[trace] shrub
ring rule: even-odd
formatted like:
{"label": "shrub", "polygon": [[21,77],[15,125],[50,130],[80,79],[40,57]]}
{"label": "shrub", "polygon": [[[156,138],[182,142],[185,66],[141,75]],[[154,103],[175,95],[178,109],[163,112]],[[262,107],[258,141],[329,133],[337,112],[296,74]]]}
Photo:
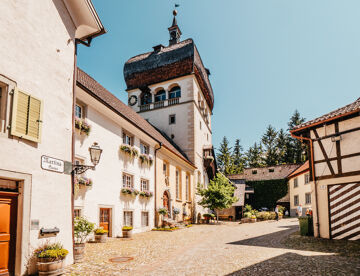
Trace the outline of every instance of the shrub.
{"label": "shrub", "polygon": [[245,212],[244,215],[245,218],[251,218],[252,214],[251,212]]}
{"label": "shrub", "polygon": [[252,210],[252,206],[248,204],[246,204],[244,210],[245,214],[247,212],[251,212]]}
{"label": "shrub", "polygon": [[130,231],[134,228],[131,226],[123,226],[122,229],[124,231]]}
{"label": "shrub", "polygon": [[69,253],[68,250],[64,249],[61,243],[47,243],[35,250],[35,255],[40,259],[44,259],[39,261],[45,261],[46,258],[46,262],[51,262],[65,259],[66,255]]}
{"label": "shrub", "polygon": [[164,215],[168,214],[168,210],[165,208],[160,208],[159,207],[158,212],[160,215]]}
{"label": "shrub", "polygon": [[277,213],[273,212],[268,213],[271,214],[269,216],[269,220],[275,220],[276,218],[276,214]]}
{"label": "shrub", "polygon": [[97,235],[101,235],[109,233],[108,232],[108,230],[106,230],[101,227],[100,227],[96,229],[95,228],[94,233]]}
{"label": "shrub", "polygon": [[263,211],[265,212],[259,212],[256,214],[256,218],[262,220],[268,220],[270,216],[270,214],[271,213],[267,212]]}
{"label": "shrub", "polygon": [[89,222],[86,218],[82,217],[76,217],[74,220],[74,237],[75,243],[83,243],[85,242],[87,237],[93,232],[95,225],[94,223]]}

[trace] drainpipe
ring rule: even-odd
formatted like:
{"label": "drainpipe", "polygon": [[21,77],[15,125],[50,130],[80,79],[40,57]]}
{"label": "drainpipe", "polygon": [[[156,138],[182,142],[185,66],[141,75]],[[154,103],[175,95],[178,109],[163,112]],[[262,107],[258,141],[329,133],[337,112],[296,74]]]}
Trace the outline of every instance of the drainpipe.
{"label": "drainpipe", "polygon": [[156,206],[157,194],[156,189],[157,185],[157,158],[156,160],[157,151],[161,149],[162,148],[162,144],[163,143],[159,142],[159,148],[155,148],[154,159],[155,166],[154,169],[154,211],[155,209],[154,218],[154,228],[156,225]]}
{"label": "drainpipe", "polygon": [[299,136],[294,135],[296,134],[291,133],[291,136],[294,138],[301,140],[305,140],[310,142],[310,154],[312,170],[312,176],[314,183],[315,190],[314,188],[315,201],[316,209],[315,208],[316,220],[316,224],[317,233],[316,237],[320,237],[319,221],[318,208],[317,188],[317,187],[315,175],[314,157],[313,146],[313,140],[310,138]]}

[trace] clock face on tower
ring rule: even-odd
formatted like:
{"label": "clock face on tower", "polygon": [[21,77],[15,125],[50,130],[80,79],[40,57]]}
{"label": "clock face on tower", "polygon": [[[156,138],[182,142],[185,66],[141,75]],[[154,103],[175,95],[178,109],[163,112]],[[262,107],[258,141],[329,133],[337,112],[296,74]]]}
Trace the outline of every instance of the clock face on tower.
{"label": "clock face on tower", "polygon": [[134,95],[133,94],[130,98],[129,96],[128,103],[130,106],[134,106],[137,102],[137,97]]}

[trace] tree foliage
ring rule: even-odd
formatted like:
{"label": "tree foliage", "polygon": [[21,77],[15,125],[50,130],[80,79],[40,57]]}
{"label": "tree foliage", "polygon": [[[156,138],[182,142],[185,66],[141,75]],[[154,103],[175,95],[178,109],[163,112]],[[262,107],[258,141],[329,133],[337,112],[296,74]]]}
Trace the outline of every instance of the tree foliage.
{"label": "tree foliage", "polygon": [[221,142],[220,147],[217,156],[217,160],[218,166],[221,172],[222,172],[226,175],[233,173],[233,159],[231,151],[232,148],[229,146],[229,142],[227,138],[225,137],[223,137],[222,144]]}
{"label": "tree foliage", "polygon": [[232,173],[238,174],[242,173],[245,166],[246,159],[243,153],[243,148],[240,143],[240,139],[236,139],[234,149],[232,153],[232,162],[233,160],[232,169]]}
{"label": "tree foliage", "polygon": [[212,210],[220,210],[230,208],[234,202],[238,200],[234,195],[235,188],[223,174],[217,173],[215,179],[211,180],[207,188],[198,187],[197,194],[203,198],[197,203],[205,208],[208,208]]}
{"label": "tree foliage", "polygon": [[261,139],[262,144],[264,152],[263,153],[263,159],[265,166],[273,166],[278,164],[279,159],[279,155],[277,147],[277,137],[278,133],[277,132],[273,126],[269,125],[266,130]]}
{"label": "tree foliage", "polygon": [[263,159],[263,152],[261,144],[259,144],[259,145],[255,142],[253,146],[249,148],[246,154],[246,163],[247,167],[257,168],[258,167],[262,167],[264,166]]}

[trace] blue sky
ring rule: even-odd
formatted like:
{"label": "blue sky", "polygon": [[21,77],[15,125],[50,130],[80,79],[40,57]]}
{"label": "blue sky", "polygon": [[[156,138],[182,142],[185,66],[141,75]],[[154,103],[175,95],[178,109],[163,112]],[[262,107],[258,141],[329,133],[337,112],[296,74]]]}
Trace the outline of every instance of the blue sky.
{"label": "blue sky", "polygon": [[180,4],[178,18],[178,23],[183,33],[182,39],[193,38],[198,48],[205,66],[211,70],[210,78],[215,96],[215,104],[212,124],[214,144],[217,148],[225,134],[232,143],[237,138],[241,139],[242,145],[246,148],[259,140],[267,125],[271,124],[277,129],[286,128],[286,123],[296,108],[302,116],[311,119],[354,101],[360,96],[360,0],[225,0],[180,0],[176,1],[160,0],[92,0],[108,33],[95,39],[90,48],[80,46],[78,60],[78,65],[123,101],[127,102],[126,88],[123,76],[123,66],[127,59],[138,54],[151,51],[153,46],[161,43],[167,45],[169,37],[167,29],[171,23],[174,3]]}

